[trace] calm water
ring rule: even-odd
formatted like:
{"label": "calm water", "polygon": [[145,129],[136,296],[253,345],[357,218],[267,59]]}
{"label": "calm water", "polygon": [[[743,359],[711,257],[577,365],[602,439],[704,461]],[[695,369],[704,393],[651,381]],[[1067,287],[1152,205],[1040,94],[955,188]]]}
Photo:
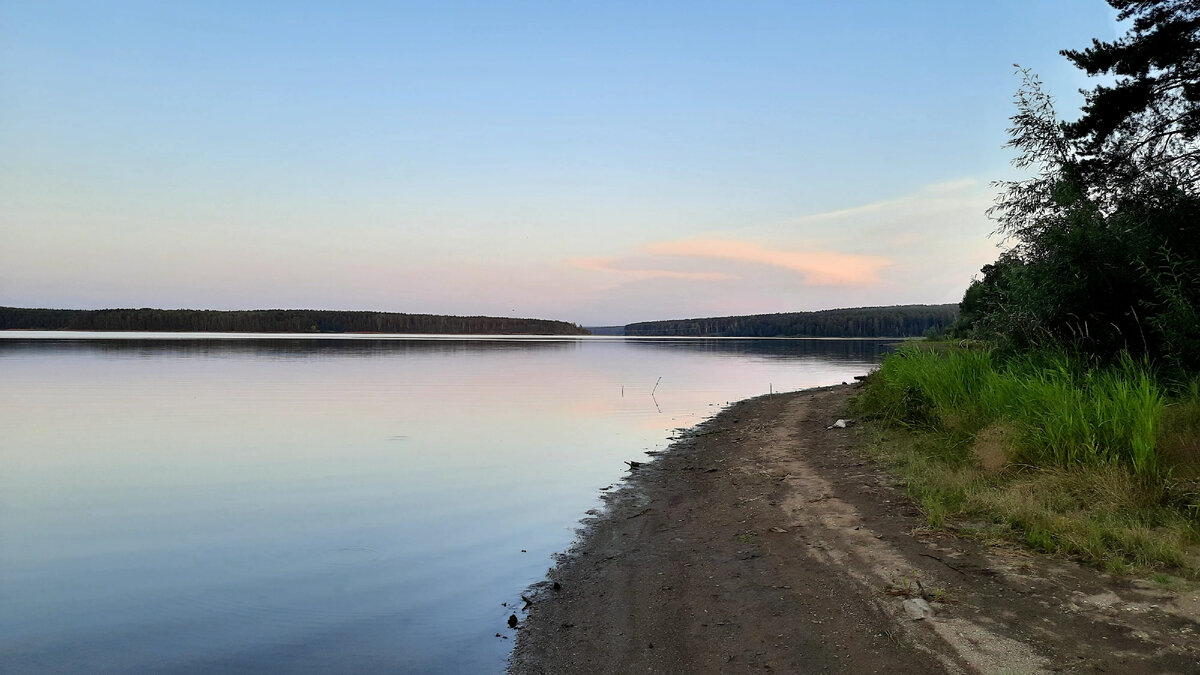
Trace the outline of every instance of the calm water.
{"label": "calm water", "polygon": [[473,339],[245,339],[30,339],[0,332],[0,672],[499,672],[513,642],[505,621],[524,587],[543,578],[555,553],[568,547],[584,511],[599,507],[598,489],[620,479],[625,461],[666,446],[673,429],[694,425],[731,401],[769,392],[836,383],[866,372],[885,347],[878,342],[795,340]]}

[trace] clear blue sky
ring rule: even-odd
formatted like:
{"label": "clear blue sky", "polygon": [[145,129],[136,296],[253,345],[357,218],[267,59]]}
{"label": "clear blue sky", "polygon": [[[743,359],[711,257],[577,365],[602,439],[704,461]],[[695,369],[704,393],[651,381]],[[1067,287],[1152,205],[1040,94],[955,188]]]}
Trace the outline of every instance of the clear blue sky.
{"label": "clear blue sky", "polygon": [[992,197],[989,181],[1013,176],[1003,145],[1018,63],[1040,72],[1067,117],[1074,114],[1087,81],[1056,52],[1118,34],[1113,12],[1102,0],[766,2],[72,2],[0,0],[0,304],[13,306],[242,308],[301,307],[549,317],[595,325],[649,319],[880,304],[957,301],[973,273],[999,253],[983,212]]}

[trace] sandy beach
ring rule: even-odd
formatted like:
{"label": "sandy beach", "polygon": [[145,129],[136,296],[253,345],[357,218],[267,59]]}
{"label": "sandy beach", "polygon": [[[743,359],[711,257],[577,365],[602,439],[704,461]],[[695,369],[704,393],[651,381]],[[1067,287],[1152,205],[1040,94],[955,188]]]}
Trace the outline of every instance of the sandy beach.
{"label": "sandy beach", "polygon": [[517,613],[516,646],[509,666],[512,673],[735,673],[739,672],[950,673],[1118,672],[1127,673],[1200,673],[1200,593],[1130,578],[1114,577],[1064,559],[1038,555],[1010,546],[987,545],[927,529],[924,518],[893,477],[861,452],[869,439],[857,425],[829,428],[846,414],[853,387],[841,386],[755,398],[741,402],[688,432],[652,462],[633,469],[628,480],[607,492],[608,509],[585,522],[578,545],[563,555],[546,580],[528,591],[528,610]]}

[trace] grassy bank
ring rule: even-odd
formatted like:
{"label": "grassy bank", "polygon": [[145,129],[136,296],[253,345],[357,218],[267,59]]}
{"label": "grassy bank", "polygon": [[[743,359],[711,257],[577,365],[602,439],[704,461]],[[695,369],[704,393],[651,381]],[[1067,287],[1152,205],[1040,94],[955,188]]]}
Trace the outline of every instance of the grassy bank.
{"label": "grassy bank", "polygon": [[1065,353],[1039,353],[1002,360],[988,350],[932,349],[910,345],[885,360],[854,402],[858,415],[872,422],[865,427],[875,433],[874,452],[898,468],[913,498],[923,506],[932,527],[949,527],[982,537],[1018,540],[1038,550],[1071,554],[1114,571],[1158,572],[1200,578],[1200,381],[1168,390],[1158,382],[1150,368],[1127,357],[1115,366],[1095,367]]}

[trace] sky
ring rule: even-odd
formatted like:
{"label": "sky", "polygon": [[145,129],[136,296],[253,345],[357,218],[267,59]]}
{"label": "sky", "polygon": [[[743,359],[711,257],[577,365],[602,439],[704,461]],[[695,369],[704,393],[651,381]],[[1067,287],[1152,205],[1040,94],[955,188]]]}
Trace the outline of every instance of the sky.
{"label": "sky", "polygon": [[1019,177],[1004,146],[1019,64],[1040,74],[1064,118],[1077,114],[1081,89],[1094,85],[1057,53],[1124,32],[1102,0],[844,1],[375,2],[121,1],[0,0],[0,305],[25,307],[314,308],[553,318],[593,326],[648,320],[896,304],[957,302],[973,276],[1002,251],[985,212],[995,195],[994,181]]}

